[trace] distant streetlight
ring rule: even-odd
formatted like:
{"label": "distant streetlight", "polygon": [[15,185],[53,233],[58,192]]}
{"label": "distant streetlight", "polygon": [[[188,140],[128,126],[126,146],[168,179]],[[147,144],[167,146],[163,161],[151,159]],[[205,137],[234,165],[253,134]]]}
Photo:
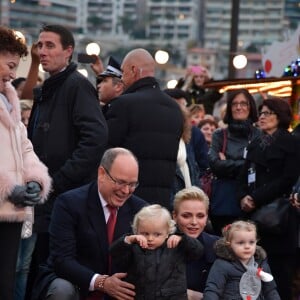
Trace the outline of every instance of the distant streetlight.
{"label": "distant streetlight", "polygon": [[26,42],[26,40],[24,34],[20,31],[14,31],[16,36],[18,37],[16,38],[19,38],[24,45]]}
{"label": "distant streetlight", "polygon": [[247,63],[247,58],[246,56],[241,54],[242,55],[236,55],[233,59],[233,66],[237,69],[242,69],[246,67]]}
{"label": "distant streetlight", "polygon": [[78,69],[78,73],[79,71],[83,76],[88,77],[88,71],[85,69]]}
{"label": "distant streetlight", "polygon": [[165,64],[167,63],[169,59],[169,55],[168,52],[167,52],[163,50],[158,50],[157,52],[156,50],[155,57],[155,61],[159,64]]}
{"label": "distant streetlight", "polygon": [[99,45],[97,43],[93,42],[91,43],[89,43],[86,47],[86,52],[88,55],[92,55],[94,54],[98,56],[99,55],[101,50]]}

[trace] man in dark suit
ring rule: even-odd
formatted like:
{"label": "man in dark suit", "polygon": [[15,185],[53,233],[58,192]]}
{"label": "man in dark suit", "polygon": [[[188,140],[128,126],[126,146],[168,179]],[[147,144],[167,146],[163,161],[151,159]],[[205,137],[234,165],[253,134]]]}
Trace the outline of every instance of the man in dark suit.
{"label": "man in dark suit", "polygon": [[183,125],[183,116],[178,104],[161,90],[157,81],[154,76],[155,72],[155,61],[149,52],[144,49],[134,49],[127,54],[122,63],[121,68],[123,72],[122,76],[122,80],[126,89],[122,95],[110,103],[110,106],[105,115],[109,130],[109,147],[123,147],[130,150],[137,156],[140,167],[139,179],[140,185],[134,193],[151,203],[157,203],[170,209],[171,188],[174,182],[178,148],[180,138],[182,133]]}
{"label": "man in dark suit", "polygon": [[126,275],[125,273],[115,273],[108,271],[115,269],[109,258],[109,245],[107,229],[112,207],[117,209],[117,218],[114,231],[113,240],[118,238],[124,234],[131,231],[130,225],[136,212],[146,205],[146,202],[132,194],[138,184],[138,163],[136,158],[129,150],[122,148],[113,148],[105,151],[98,170],[98,177],[97,181],[62,194],[56,199],[50,226],[50,255],[47,265],[42,268],[36,283],[37,292],[32,299],[54,299],[67,300],[84,299],[101,299],[105,295],[120,299],[135,299],[134,286],[122,280]]}

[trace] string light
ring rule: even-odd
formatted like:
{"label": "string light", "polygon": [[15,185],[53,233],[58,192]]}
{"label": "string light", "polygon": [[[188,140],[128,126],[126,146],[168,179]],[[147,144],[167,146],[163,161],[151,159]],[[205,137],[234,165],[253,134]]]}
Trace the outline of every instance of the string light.
{"label": "string light", "polygon": [[300,74],[300,59],[299,57],[296,61],[292,61],[290,65],[286,66],[284,70],[283,76],[291,76],[298,77]]}

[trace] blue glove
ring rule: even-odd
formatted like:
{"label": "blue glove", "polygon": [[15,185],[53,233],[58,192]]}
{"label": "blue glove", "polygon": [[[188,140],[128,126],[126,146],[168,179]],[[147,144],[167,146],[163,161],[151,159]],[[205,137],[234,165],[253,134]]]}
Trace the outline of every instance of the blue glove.
{"label": "blue glove", "polygon": [[29,206],[33,206],[37,204],[41,199],[40,193],[41,191],[41,187],[37,182],[31,181],[26,184],[26,186],[16,185],[11,194],[8,198],[10,202],[11,202],[15,205],[21,207]]}
{"label": "blue glove", "polygon": [[34,181],[31,181],[26,184],[26,191],[25,195],[24,204],[27,206],[32,206],[36,204],[41,201],[41,195],[40,197],[41,188],[40,184]]}
{"label": "blue glove", "polygon": [[26,192],[30,194],[36,193],[40,193],[41,191],[41,187],[39,183],[34,181],[31,181],[26,184],[27,187]]}
{"label": "blue glove", "polygon": [[27,206],[25,205],[24,204],[25,196],[27,187],[26,186],[16,185],[13,190],[11,194],[8,197],[9,201],[15,205],[21,207]]}

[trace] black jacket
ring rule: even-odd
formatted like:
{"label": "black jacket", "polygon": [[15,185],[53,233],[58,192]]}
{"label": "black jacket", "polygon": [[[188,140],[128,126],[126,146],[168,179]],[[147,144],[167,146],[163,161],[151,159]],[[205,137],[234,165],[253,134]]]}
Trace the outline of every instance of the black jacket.
{"label": "black jacket", "polygon": [[[253,198],[256,205],[258,207],[270,202],[276,198],[285,194],[289,195],[293,186],[296,182],[299,174],[299,164],[297,154],[297,147],[296,138],[286,131],[278,129],[273,143],[263,149],[260,145],[261,141],[259,137],[248,146],[248,152],[246,162],[242,172],[243,185],[240,192],[240,198],[241,198],[248,194]],[[255,187],[249,190],[247,183],[247,171],[251,164],[255,164],[256,176]]]}
{"label": "black jacket", "polygon": [[111,250],[113,261],[121,267],[123,271],[129,273],[125,281],[135,284],[136,300],[161,300],[165,299],[172,300],[182,300],[187,299],[186,268],[186,261],[193,259],[198,259],[202,256],[203,250],[203,245],[196,239],[183,235],[181,241],[177,247],[168,249],[166,243],[154,250],[142,249],[138,244],[126,244],[123,237],[112,244]]}
{"label": "black jacket", "polygon": [[[248,148],[248,153],[245,165],[240,176],[241,181],[239,187],[238,197],[240,199],[249,194],[253,199],[257,208],[273,201],[277,198],[284,195],[289,196],[293,186],[296,182],[299,175],[299,167],[300,163],[298,160],[296,138],[286,131],[280,129],[275,133],[275,138],[273,143],[264,149],[260,146],[261,142],[259,138],[252,142]],[[261,233],[261,244],[266,250],[269,255],[275,253],[295,253],[297,237],[295,212],[292,208],[289,220],[289,229],[287,233],[279,236],[270,234],[266,235]],[[247,183],[248,175],[248,169],[255,164],[256,176],[255,186],[249,188]]]}
{"label": "black jacket", "polygon": [[190,261],[187,266],[187,288],[196,291],[203,293],[208,275],[211,267],[216,258],[216,255],[213,248],[215,243],[219,238],[219,236],[209,234],[203,231],[198,237],[197,239],[202,243],[204,252],[200,259],[196,260]]}
{"label": "black jacket", "polygon": [[135,193],[136,194],[150,203],[158,203],[168,208],[170,207],[169,201],[171,193],[171,188],[174,180],[179,140],[182,134],[183,122],[183,116],[178,104],[163,92],[161,91],[157,82],[154,77],[147,77],[137,81],[126,90],[124,94],[112,101],[110,106],[106,114],[106,118],[109,130],[109,147],[123,147],[132,151],[138,159],[139,163],[139,180],[140,184]]}
{"label": "black jacket", "polygon": [[225,129],[227,133],[227,139],[226,148],[225,152],[226,160],[221,160],[218,153],[222,151],[224,134],[224,129],[218,129],[213,133],[212,142],[208,155],[210,167],[215,176],[219,178],[236,179],[240,173],[245,162],[244,155],[244,151],[247,147],[250,142],[260,136],[260,130],[254,127],[251,127],[251,132],[248,134],[244,134],[243,132],[239,132],[239,130],[233,131],[229,129],[230,128]]}
{"label": "black jacket", "polygon": [[46,233],[49,222],[54,198],[59,194],[88,182],[92,179],[96,177],[98,166],[107,143],[107,126],[104,118],[97,98],[97,94],[91,83],[78,72],[77,72],[75,63],[71,63],[64,71],[52,76],[46,80],[41,88],[37,91],[28,128],[29,136],[33,144],[35,152],[44,164],[48,167],[50,176],[53,178],[53,193],[51,198],[46,204],[36,207],[36,214],[35,229]]}

